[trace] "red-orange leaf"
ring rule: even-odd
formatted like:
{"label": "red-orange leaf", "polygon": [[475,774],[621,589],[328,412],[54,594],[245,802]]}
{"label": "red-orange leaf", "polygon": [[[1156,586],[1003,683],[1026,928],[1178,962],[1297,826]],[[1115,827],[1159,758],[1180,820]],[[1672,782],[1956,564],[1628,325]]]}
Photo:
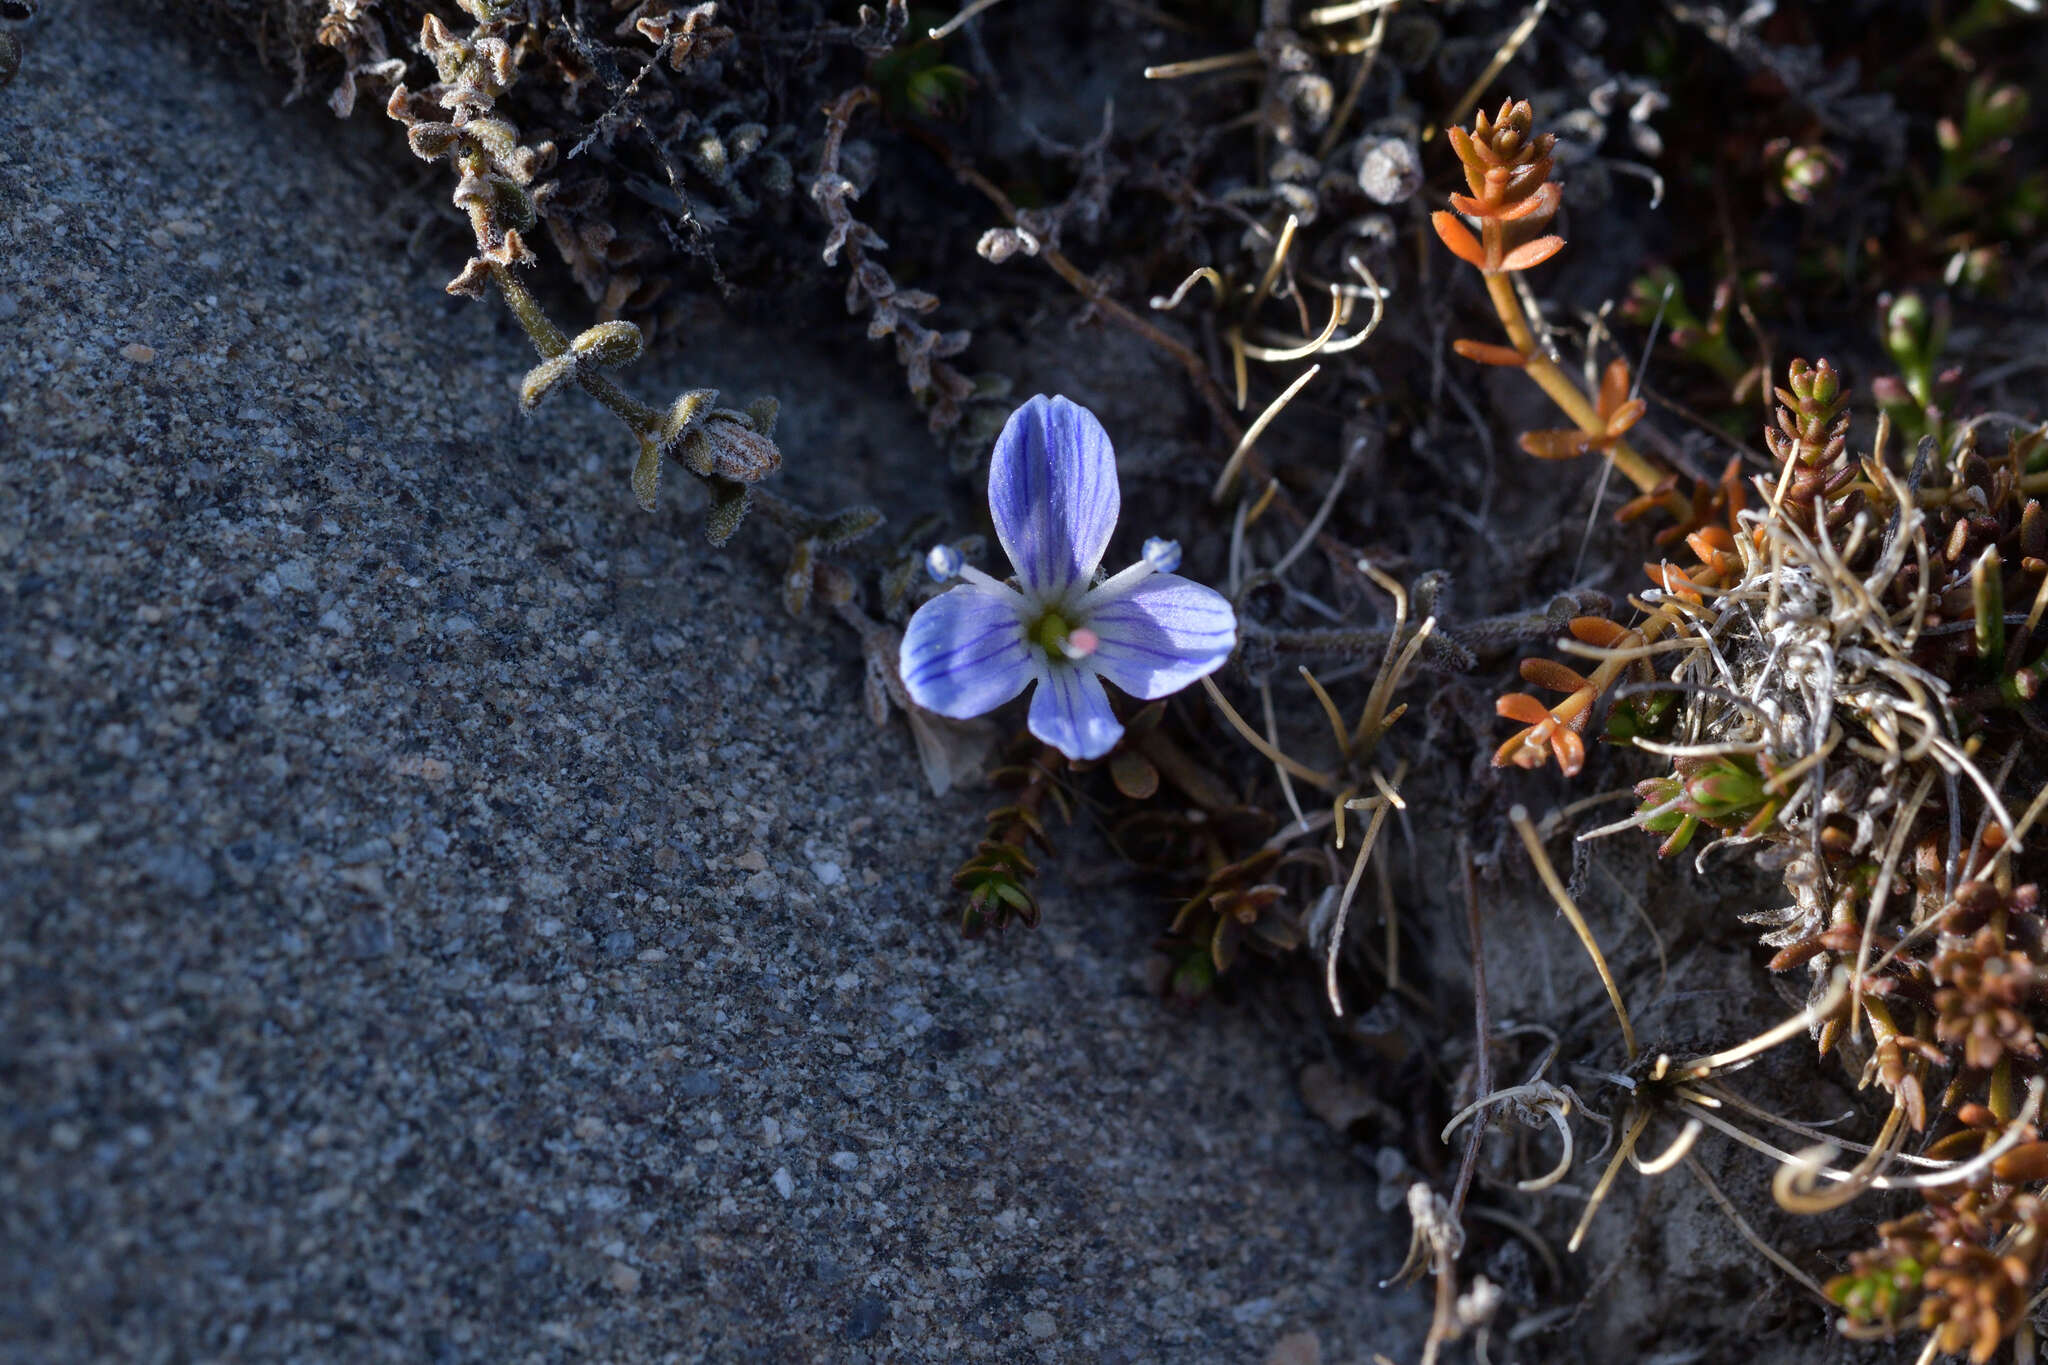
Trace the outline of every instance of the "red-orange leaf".
{"label": "red-orange leaf", "polygon": [[1570,667],[1554,660],[1538,657],[1524,658],[1519,665],[1520,676],[1528,683],[1561,693],[1570,694],[1592,687],[1590,681]]}
{"label": "red-orange leaf", "polygon": [[1520,722],[1526,725],[1535,725],[1555,721],[1549,710],[1538,698],[1526,693],[1514,693],[1501,696],[1496,701],[1496,713],[1502,717]]}
{"label": "red-orange leaf", "polygon": [[1654,488],[1624,503],[1615,513],[1615,521],[1625,523],[1637,519],[1651,511],[1668,508],[1677,493],[1677,475],[1669,475],[1658,483]]}
{"label": "red-orange leaf", "polygon": [[1449,195],[1449,201],[1458,212],[1471,217],[1497,217],[1501,216],[1496,208],[1479,199],[1455,192]]}
{"label": "red-orange leaf", "polygon": [[1519,439],[1520,446],[1527,453],[1538,458],[1554,460],[1575,458],[1586,453],[1591,447],[1591,439],[1583,431],[1560,429],[1524,433]]}
{"label": "red-orange leaf", "polygon": [[1527,357],[1513,347],[1479,342],[1467,339],[1457,339],[1452,342],[1453,350],[1461,357],[1478,363],[1497,366],[1518,368],[1527,364]]}
{"label": "red-orange leaf", "polygon": [[1692,581],[1678,567],[1667,562],[1659,565],[1644,564],[1644,570],[1653,585],[1665,591],[1695,602],[1702,600],[1700,586]]}
{"label": "red-orange leaf", "polygon": [[1607,435],[1612,438],[1617,438],[1623,435],[1638,422],[1647,411],[1647,402],[1639,397],[1624,403],[1607,417]]}
{"label": "red-orange leaf", "polygon": [[1625,359],[1615,358],[1604,370],[1596,402],[1597,411],[1605,418],[1618,411],[1628,398],[1631,377],[1629,367]]}
{"label": "red-orange leaf", "polygon": [[1632,642],[1635,632],[1604,618],[1593,616],[1582,616],[1571,619],[1568,626],[1570,633],[1580,641],[1601,648],[1616,648],[1626,643]]}
{"label": "red-orange leaf", "polygon": [[1531,730],[1518,731],[1496,750],[1491,762],[1493,767],[1503,767],[1511,764],[1526,768],[1538,766],[1544,761],[1545,755],[1542,745],[1530,743]]}
{"label": "red-orange leaf", "polygon": [[1556,184],[1545,182],[1537,191],[1503,211],[1493,214],[1503,221],[1516,221],[1554,213],[1561,199],[1561,192]]}
{"label": "red-orange leaf", "polygon": [[1766,964],[1766,971],[1781,972],[1803,965],[1824,950],[1826,946],[1816,937],[1807,939],[1784,948]]}
{"label": "red-orange leaf", "polygon": [[1703,559],[1708,559],[1717,554],[1733,554],[1736,548],[1733,534],[1724,526],[1715,525],[1703,527],[1687,536],[1687,544]]}
{"label": "red-orange leaf", "polygon": [[1738,514],[1746,508],[1746,491],[1741,475],[1741,458],[1737,456],[1731,458],[1722,473],[1719,483],[1726,501],[1725,513],[1731,525],[1736,524]]}
{"label": "red-orange leaf", "polygon": [[1465,173],[1468,184],[1474,194],[1481,192],[1488,160],[1481,156],[1480,146],[1463,128],[1453,127],[1447,130],[1448,137]]}
{"label": "red-orange leaf", "polygon": [[1995,1178],[2001,1181],[2032,1183],[2048,1178],[2048,1142],[2035,1141],[2022,1144],[2006,1152],[1994,1161],[1992,1171]]}
{"label": "red-orange leaf", "polygon": [[1462,129],[1453,128],[1452,134],[1462,140],[1459,144],[1461,160],[1468,154],[1484,168],[1489,169],[1504,164],[1503,159],[1484,137],[1491,129],[1477,128],[1482,136],[1475,137],[1464,133]]}
{"label": "red-orange leaf", "polygon": [[1499,267],[1500,272],[1517,271],[1527,269],[1546,261],[1564,246],[1564,239],[1554,234],[1532,240],[1507,252]]}
{"label": "red-orange leaf", "polygon": [[1487,269],[1487,255],[1479,242],[1454,214],[1447,211],[1437,211],[1432,214],[1432,224],[1445,245],[1462,260],[1482,270]]}

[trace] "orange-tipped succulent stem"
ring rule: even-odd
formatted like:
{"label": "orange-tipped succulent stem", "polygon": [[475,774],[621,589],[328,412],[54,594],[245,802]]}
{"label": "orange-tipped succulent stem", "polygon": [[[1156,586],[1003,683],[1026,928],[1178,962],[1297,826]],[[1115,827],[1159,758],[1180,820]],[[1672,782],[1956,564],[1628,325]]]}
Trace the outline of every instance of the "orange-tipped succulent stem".
{"label": "orange-tipped succulent stem", "polygon": [[[1597,406],[1541,349],[1509,276],[1543,262],[1564,246],[1562,237],[1546,232],[1561,200],[1560,187],[1550,179],[1554,134],[1531,135],[1533,112],[1528,102],[1507,101],[1494,116],[1479,112],[1471,132],[1452,127],[1447,135],[1462,164],[1470,194],[1453,194],[1449,199],[1456,212],[1438,211],[1431,218],[1437,234],[1452,253],[1482,272],[1491,299],[1513,349],[1469,341],[1455,343],[1460,354],[1480,363],[1520,367],[1546,392],[1586,438],[1581,448],[1566,451],[1558,440],[1544,441],[1546,458],[1603,450],[1642,494],[1654,493],[1668,473],[1628,444],[1621,434],[1642,415],[1639,399],[1605,412],[1606,401]],[[1459,215],[1478,225],[1477,237]],[[1619,371],[1625,393],[1626,366]]]}

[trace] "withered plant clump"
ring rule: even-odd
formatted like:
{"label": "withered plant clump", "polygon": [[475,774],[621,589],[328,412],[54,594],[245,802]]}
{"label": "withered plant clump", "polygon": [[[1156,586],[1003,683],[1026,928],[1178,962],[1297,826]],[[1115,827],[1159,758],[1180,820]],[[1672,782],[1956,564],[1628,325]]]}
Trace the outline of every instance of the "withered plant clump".
{"label": "withered plant clump", "polygon": [[[418,47],[436,79],[416,91],[404,82],[407,65],[361,27],[374,0],[332,0],[320,41],[345,49],[353,61],[334,102],[342,109],[353,103],[354,80],[368,70],[390,85],[385,112],[405,128],[407,146],[423,161],[446,164],[457,180],[451,201],[469,221],[474,252],[447,290],[479,300],[494,290],[503,298],[541,358],[520,384],[518,402],[528,412],[566,387],[579,387],[624,423],[639,447],[630,485],[642,510],[656,507],[665,465],[680,464],[710,495],[703,528],[713,545],[722,545],[756,507],[791,544],[780,597],[791,616],[803,616],[816,599],[857,633],[867,664],[866,710],[879,726],[897,709],[909,714],[932,786],[941,791],[977,761],[990,742],[980,729],[922,713],[910,704],[894,671],[898,629],[889,623],[906,615],[929,526],[882,547],[868,540],[884,518],[871,506],[816,513],[761,486],[783,463],[774,435],[779,404],[768,396],[739,409],[720,407],[716,390],[687,389],[664,407],[649,405],[622,388],[613,374],[643,355],[647,329],[631,319],[612,317],[571,336],[555,323],[521,273],[540,264],[531,237],[544,223],[572,266],[580,259],[563,238],[561,154],[555,142],[528,136],[509,114],[512,94],[538,71],[543,81],[560,75],[540,61],[577,29],[554,10],[490,0],[459,0],[467,21],[453,25],[429,9],[421,20]],[[686,11],[628,14],[627,24],[649,40],[665,69],[685,74],[710,61],[735,35],[710,23],[716,8],[707,2]],[[854,272],[879,309],[875,335],[936,336],[893,310],[929,312],[929,304],[887,284],[886,272],[866,261]],[[881,245],[844,210],[853,188],[834,169],[845,127],[840,114],[827,141],[832,193],[818,196],[831,221],[827,258],[846,244]],[[912,343],[903,357],[917,386],[934,391],[934,415],[957,418],[958,376],[931,361],[930,348]],[[862,577],[873,577],[881,621],[865,606]],[[600,314],[622,307],[631,296],[608,296]],[[903,26],[900,2],[890,10],[892,32]]]}
{"label": "withered plant clump", "polygon": [[797,190],[796,128],[774,116],[775,88],[791,74],[752,33],[743,33],[713,4],[512,4],[486,0],[319,0],[291,12],[312,22],[312,40],[293,52],[302,84],[327,87],[329,107],[344,118],[407,79],[431,23],[445,30],[476,21],[503,24],[504,62],[520,79],[507,83],[500,115],[518,124],[535,144],[550,143],[561,149],[544,233],[602,315],[649,321],[686,261],[715,280],[745,275],[758,265]]}
{"label": "withered plant clump", "polygon": [[[2048,864],[2027,837],[2042,807],[2018,799],[2048,788],[2048,754],[2032,705],[2048,651],[2036,634],[2048,596],[2048,519],[2036,495],[2048,486],[2048,430],[2013,434],[1995,459],[1980,454],[1972,427],[1945,453],[1926,437],[1910,463],[1877,450],[1852,461],[1834,375],[1795,364],[1774,444],[1786,473],[1760,489],[1760,507],[1734,516],[1725,548],[1663,591],[1684,617],[1671,628],[1676,661],[1644,681],[1678,698],[1657,724],[1633,717],[1634,744],[1670,757],[1670,773],[1639,784],[1635,823],[1664,837],[1664,852],[1677,853],[1703,828],[1782,869],[1791,903],[1759,914],[1775,970],[1812,973],[1820,1051],[1838,1051],[1895,1105],[1876,1149],[1944,1162],[1941,1200],[1965,1189],[1982,1205],[1975,1240],[1945,1241],[1917,1286],[1898,1281],[1884,1304],[1863,1294],[1869,1263],[1829,1287],[1857,1327],[1890,1327],[1908,1309],[1942,1344],[1981,1360],[2017,1329],[2044,1262],[2032,1188],[2048,1171],[2048,1148],[2038,1141],[2044,1074],[2037,1030],[2048,1026],[2048,945],[2036,886]],[[1850,988],[1821,1011],[1827,985],[1845,972]],[[1874,1182],[1890,1160],[1873,1163],[1860,1182]],[[1963,1226],[1936,1215],[1931,1230]]]}
{"label": "withered plant clump", "polygon": [[[1513,817],[1536,869],[1593,957],[1621,1028],[1628,1068],[1606,1078],[1624,1094],[1614,1150],[1571,1241],[1575,1249],[1625,1161],[1653,1174],[1684,1163],[1732,1210],[1689,1149],[1710,1128],[1778,1159],[1777,1197],[1787,1209],[1818,1213],[1877,1190],[1925,1198],[1927,1211],[1885,1225],[1880,1245],[1825,1285],[1761,1242],[1758,1247],[1813,1293],[1844,1308],[1844,1331],[1872,1335],[1916,1323],[1937,1347],[1983,1359],[2019,1331],[2047,1263],[2038,1198],[2048,1159],[2039,1128],[2048,1072],[2038,1030],[2048,1026],[2048,941],[2035,888],[2048,862],[2027,850],[2026,832],[2048,803],[2048,747],[2032,706],[2048,663],[2038,632],[2048,599],[2048,430],[2017,426],[1996,455],[1980,451],[1980,424],[1958,424],[1946,446],[1929,434],[1902,457],[1883,422],[1868,454],[1851,450],[1848,396],[1830,363],[1791,363],[1766,440],[1772,472],[1745,480],[1739,460],[1705,480],[1636,449],[1629,437],[1649,408],[1622,359],[1577,380],[1559,361],[1516,277],[1560,252],[1553,138],[1536,130],[1532,107],[1511,101],[1450,137],[1466,186],[1430,224],[1449,252],[1479,273],[1508,344],[1462,338],[1452,348],[1468,361],[1527,374],[1569,424],[1522,435],[1522,450],[1543,460],[1597,459],[1635,486],[1620,519],[1653,519],[1661,556],[1627,613],[1566,608],[1551,623],[1577,661],[1525,660],[1523,679],[1562,700],[1512,693],[1497,708],[1520,726],[1496,751],[1495,765],[1583,770],[1596,736],[1661,757],[1666,771],[1639,783],[1634,817],[1585,837],[1635,826],[1659,836],[1664,855],[1739,847],[1784,878],[1792,904],[1756,912],[1777,970],[1812,974],[1807,1009],[1747,1043],[1685,1059],[1642,1049],[1600,946],[1523,812]],[[1272,769],[1294,818],[1269,835],[1254,822],[1227,843],[1221,805],[1188,826],[1153,817],[1124,826],[1205,872],[1167,937],[1174,987],[1197,994],[1232,964],[1246,939],[1282,948],[1293,929],[1325,951],[1329,1003],[1342,1012],[1338,950],[1385,814],[1402,808],[1407,763],[1385,764],[1384,724],[1347,723],[1325,680],[1298,669],[1335,739],[1334,747],[1282,744],[1268,679],[1277,655],[1359,650],[1365,631],[1275,629],[1246,612],[1247,653],[1266,724],[1249,723],[1213,688],[1217,710]],[[1721,1076],[1807,1031],[1891,1103],[1851,1169],[1820,1131],[1781,1121],[1722,1085]],[[1393,720],[1388,704],[1432,642],[1469,660],[1491,633],[1430,619],[1410,628],[1408,594],[1363,559],[1354,562],[1398,603],[1366,710]],[[1555,1185],[1573,1165],[1568,1116],[1585,1102],[1545,1077],[1555,1045],[1520,1086],[1488,1086],[1444,1134],[1491,1106],[1566,1132],[1563,1162],[1524,1189]],[[1238,494],[1238,539],[1274,505],[1274,480],[1262,471],[1238,492],[1233,458],[1215,492]],[[1325,509],[1267,571],[1232,560],[1232,585],[1272,584],[1326,526]],[[1389,940],[1370,959],[1392,995],[1400,984],[1394,903],[1382,869],[1379,901]],[[1463,1331],[1447,1296],[1456,1257],[1423,1252],[1440,1285],[1437,1341]],[[1449,1197],[1426,1220],[1449,1240],[1472,1172],[1476,1136]],[[1811,1149],[1790,1153],[1729,1120],[1731,1111],[1805,1135]],[[1680,1125],[1661,1156],[1638,1151],[1654,1122]],[[1375,812],[1355,851],[1346,848],[1345,813]],[[1298,787],[1330,794],[1320,811],[1297,800]],[[1442,582],[1430,574],[1415,586],[1433,604]],[[1306,380],[1281,395],[1253,434]]]}
{"label": "withered plant clump", "polygon": [[[385,103],[396,86],[423,87],[422,62],[438,68],[448,41],[475,25],[497,55],[493,114],[541,157],[525,245],[556,257],[604,321],[631,320],[648,343],[682,317],[696,294],[737,302],[778,296],[845,259],[848,312],[869,314],[868,335],[893,340],[913,397],[926,409],[934,431],[951,430],[975,384],[945,362],[968,344],[966,329],[935,330],[920,320],[939,306],[931,292],[899,287],[880,260],[884,239],[847,207],[873,185],[878,159],[873,145],[848,136],[848,117],[866,101],[914,99],[930,72],[891,55],[909,27],[905,0],[891,0],[844,23],[823,4],[763,7],[739,0],[260,0],[220,0],[218,12],[237,14],[294,69],[298,90],[325,90],[329,107],[342,118]],[[406,117],[438,120],[442,114],[419,108]]]}
{"label": "withered plant clump", "polygon": [[[2048,1261],[2039,1195],[2048,1160],[2039,1125],[2048,1077],[2040,1031],[2048,1027],[2048,933],[2037,887],[2048,863],[2026,840],[2048,801],[2048,741],[2032,707],[2048,667],[2048,642],[2037,637],[2048,595],[2048,428],[2014,430],[1996,456],[1979,451],[1979,427],[1964,425],[1946,450],[1929,434],[1906,459],[1888,446],[1886,422],[1868,455],[1850,451],[1848,397],[1829,363],[1792,362],[1766,442],[1777,470],[1756,480],[1754,506],[1734,473],[1681,499],[1676,479],[1620,460],[1620,437],[1642,410],[1623,401],[1626,373],[1613,368],[1596,406],[1527,350],[1514,294],[1497,283],[1518,264],[1554,253],[1556,239],[1532,235],[1555,207],[1542,184],[1548,146],[1512,107],[1455,141],[1475,194],[1452,202],[1486,231],[1477,239],[1449,214],[1436,227],[1453,252],[1483,272],[1515,347],[1457,344],[1469,359],[1527,369],[1579,427],[1523,439],[1539,457],[1606,451],[1645,493],[1625,514],[1671,509],[1691,558],[1650,563],[1635,618],[1577,617],[1566,645],[1596,667],[1529,659],[1522,676],[1564,700],[1513,694],[1498,709],[1521,725],[1494,762],[1580,771],[1598,718],[1608,739],[1664,758],[1667,772],[1638,782],[1635,815],[1584,837],[1640,827],[1671,857],[1711,834],[1696,862],[1732,846],[1782,873],[1791,903],[1755,913],[1776,970],[1811,974],[1809,1008],[1795,1023],[1891,1098],[1890,1112],[1853,1170],[1835,1170],[1832,1141],[1781,1159],[1779,1201],[1797,1211],[1832,1209],[1871,1189],[1920,1190],[1928,1208],[1880,1228],[1881,1244],[1824,1287],[1853,1334],[1886,1333],[1912,1322],[1939,1348],[1983,1361],[2019,1330]],[[1698,1087],[1721,1063],[1660,1060],[1632,1105],[1617,1164],[1660,1110],[1690,1117],[1679,1147],[1644,1166],[1672,1166],[1722,1102]],[[2041,793],[2018,811],[2009,793]]]}

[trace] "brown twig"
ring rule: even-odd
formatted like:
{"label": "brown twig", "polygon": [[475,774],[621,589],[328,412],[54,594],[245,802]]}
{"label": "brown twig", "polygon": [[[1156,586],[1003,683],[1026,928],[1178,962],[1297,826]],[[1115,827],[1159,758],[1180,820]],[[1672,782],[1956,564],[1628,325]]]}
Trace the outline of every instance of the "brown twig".
{"label": "brown twig", "polygon": [[[1220,386],[1215,382],[1206,363],[1194,351],[1119,302],[1054,246],[1041,246],[1038,256],[1097,310],[1165,351],[1190,375],[1218,423],[1233,444],[1243,433]],[[1019,224],[1020,210],[1002,189],[941,144],[933,143],[957,178],[985,195],[1013,226]]]}

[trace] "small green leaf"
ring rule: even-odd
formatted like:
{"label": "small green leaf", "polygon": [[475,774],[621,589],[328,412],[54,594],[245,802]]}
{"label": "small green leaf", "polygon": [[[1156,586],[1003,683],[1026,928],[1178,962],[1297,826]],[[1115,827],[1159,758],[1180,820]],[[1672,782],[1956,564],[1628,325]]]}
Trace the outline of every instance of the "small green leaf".
{"label": "small green leaf", "polygon": [[719,391],[712,389],[685,391],[673,401],[662,421],[660,436],[665,446],[671,450],[716,403]]}
{"label": "small green leaf", "polygon": [[541,362],[528,371],[520,386],[519,400],[522,410],[530,412],[574,375],[576,370],[576,359],[573,354],[565,354]]}
{"label": "small green leaf", "polygon": [[747,486],[727,480],[714,478],[709,481],[713,492],[714,501],[705,518],[705,532],[709,543],[715,547],[724,545],[739,527],[750,509],[750,495]]}
{"label": "small green leaf", "polygon": [[632,476],[632,486],[638,504],[643,511],[652,512],[656,508],[662,468],[662,457],[659,443],[649,436],[641,435],[640,440],[640,451]]}
{"label": "small green leaf", "polygon": [[1686,814],[1679,821],[1675,829],[1659,847],[1657,855],[1661,858],[1671,857],[1681,852],[1688,846],[1699,827],[1700,822],[1696,816]]}
{"label": "small green leaf", "polygon": [[640,329],[630,321],[617,320],[598,324],[577,335],[570,343],[571,352],[586,362],[604,368],[615,368],[631,363],[642,354],[644,340]]}
{"label": "small green leaf", "polygon": [[1975,617],[1974,639],[1978,658],[1994,666],[2003,665],[2006,648],[2002,575],[2003,568],[1996,545],[1987,547],[1972,569],[1972,589]]}
{"label": "small green leaf", "polygon": [[531,231],[537,221],[537,214],[531,193],[510,178],[494,175],[489,178],[493,222],[500,230]]}
{"label": "small green leaf", "polygon": [[809,603],[815,581],[816,543],[809,539],[802,539],[795,544],[783,581],[783,604],[791,616],[803,616]]}
{"label": "small green leaf", "polygon": [[878,509],[863,505],[845,509],[823,522],[816,531],[816,539],[826,548],[837,549],[861,539],[883,524],[885,518]]}
{"label": "small green leaf", "polygon": [[1189,954],[1179,965],[1172,978],[1172,988],[1175,995],[1183,1000],[1194,1001],[1205,997],[1214,987],[1216,976],[1215,967],[1208,952],[1204,950]]}
{"label": "small green leaf", "polygon": [[1711,818],[1756,805],[1764,799],[1764,794],[1759,776],[1735,761],[1718,764],[1688,781],[1685,791],[1698,812]]}

